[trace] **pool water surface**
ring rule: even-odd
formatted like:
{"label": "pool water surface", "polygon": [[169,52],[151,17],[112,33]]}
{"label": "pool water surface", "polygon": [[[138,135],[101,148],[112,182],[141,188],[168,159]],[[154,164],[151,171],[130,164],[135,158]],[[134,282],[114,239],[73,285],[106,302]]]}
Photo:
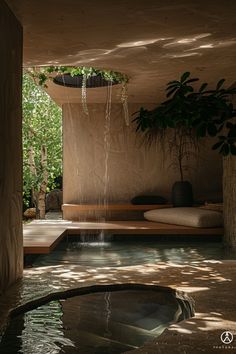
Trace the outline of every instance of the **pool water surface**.
{"label": "pool water surface", "polygon": [[37,257],[33,262],[33,266],[46,266],[60,264],[68,265],[73,264],[88,267],[122,267],[149,264],[156,264],[163,262],[174,264],[196,264],[206,260],[236,259],[235,254],[230,254],[223,249],[221,242],[177,241],[164,241],[152,240],[146,241],[137,239],[134,241],[126,240],[122,241],[108,242],[83,242],[75,241],[63,242],[50,254]]}
{"label": "pool water surface", "polygon": [[19,316],[12,320],[0,343],[0,354],[55,354],[59,353],[74,354],[119,354],[137,348],[159,336],[170,324],[176,323],[193,315],[193,303],[190,298],[186,298],[171,291],[161,289],[153,291],[149,290],[136,290],[105,292],[73,297],[69,299],[51,302]]}

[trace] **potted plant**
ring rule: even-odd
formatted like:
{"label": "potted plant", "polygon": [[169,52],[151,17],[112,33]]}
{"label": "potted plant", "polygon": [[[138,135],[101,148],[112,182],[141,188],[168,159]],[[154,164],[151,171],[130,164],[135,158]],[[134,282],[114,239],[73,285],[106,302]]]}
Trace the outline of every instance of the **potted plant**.
{"label": "potted plant", "polygon": [[[173,163],[179,166],[180,180],[175,183],[172,189],[172,201],[174,206],[189,206],[193,204],[192,189],[190,182],[184,180],[184,172],[189,166],[188,161],[190,156],[195,153],[198,148],[198,139],[205,136],[218,137],[219,141],[213,145],[213,149],[219,149],[219,152],[224,156],[230,153],[236,155],[236,125],[231,121],[236,115],[236,113],[230,100],[230,96],[236,93],[236,88],[231,88],[225,89],[223,86],[225,80],[221,79],[217,84],[215,90],[207,90],[208,83],[203,83],[197,91],[192,85],[200,79],[190,77],[190,72],[185,72],[179,80],[170,81],[167,85],[166,92],[167,100],[162,103],[153,110],[147,110],[142,107],[136,114],[139,113],[134,120],[137,126],[135,131],[143,133],[143,140],[148,147],[155,143],[159,143],[164,149],[167,145],[169,150],[175,158]],[[225,128],[229,130],[227,135],[222,135],[221,131]]]}

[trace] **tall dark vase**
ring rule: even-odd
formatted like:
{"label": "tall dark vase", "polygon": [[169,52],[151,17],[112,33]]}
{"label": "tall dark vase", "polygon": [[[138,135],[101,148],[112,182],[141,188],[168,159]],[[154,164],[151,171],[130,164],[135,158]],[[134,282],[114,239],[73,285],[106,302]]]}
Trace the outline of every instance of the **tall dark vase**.
{"label": "tall dark vase", "polygon": [[172,188],[172,203],[174,207],[188,207],[193,205],[193,195],[192,186],[190,182],[186,181],[177,181],[179,182],[175,182]]}

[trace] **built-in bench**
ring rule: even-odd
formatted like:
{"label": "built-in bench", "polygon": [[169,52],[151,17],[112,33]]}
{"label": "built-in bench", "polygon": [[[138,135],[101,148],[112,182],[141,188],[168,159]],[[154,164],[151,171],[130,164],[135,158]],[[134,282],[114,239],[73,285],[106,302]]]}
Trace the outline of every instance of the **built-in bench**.
{"label": "built-in bench", "polygon": [[169,208],[173,205],[169,204],[165,204],[145,205],[123,204],[63,204],[62,208],[63,214],[63,218],[67,220],[77,221],[86,220],[96,220],[99,218],[103,217],[107,220],[143,220],[143,214],[144,212],[152,209]]}
{"label": "built-in bench", "polygon": [[[96,217],[101,216],[100,212],[105,213],[110,212],[120,217],[120,213],[139,212],[142,216],[145,211],[156,209],[170,208],[171,204],[155,205],[112,204],[107,205],[79,204],[64,204],[62,208],[64,220],[38,220],[24,226],[24,254],[37,254],[50,253],[65,236],[72,235],[78,235],[82,233],[93,234],[101,231],[115,235],[129,235],[151,235],[155,236],[162,235],[186,235],[193,236],[218,235],[223,235],[223,228],[204,228],[183,226],[143,220],[139,219],[135,220],[116,220],[100,222],[96,222]],[[90,217],[93,221],[89,221]],[[84,219],[88,221],[80,221]],[[81,220],[78,222],[75,220]]]}

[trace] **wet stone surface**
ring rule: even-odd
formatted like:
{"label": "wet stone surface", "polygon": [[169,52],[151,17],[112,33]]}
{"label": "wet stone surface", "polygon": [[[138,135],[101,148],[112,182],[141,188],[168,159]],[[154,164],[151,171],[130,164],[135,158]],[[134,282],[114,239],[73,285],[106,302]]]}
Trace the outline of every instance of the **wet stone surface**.
{"label": "wet stone surface", "polygon": [[[4,297],[0,297],[0,311],[1,325],[5,325],[8,312],[12,308],[45,295],[68,289],[81,288],[95,284],[138,283],[166,286],[183,291],[191,296],[195,301],[196,312],[194,317],[169,326],[158,338],[152,340],[139,348],[129,351],[130,354],[160,354],[184,353],[189,354],[208,353],[224,353],[225,349],[220,348],[221,344],[220,335],[226,329],[236,334],[236,312],[235,308],[236,276],[236,262],[233,256],[218,256],[213,244],[202,243],[201,248],[206,250],[200,252],[199,248],[189,242],[188,248],[179,242],[178,259],[173,256],[174,244],[162,249],[165,257],[159,258],[157,263],[152,255],[159,250],[159,245],[149,253],[147,248],[143,250],[147,257],[144,263],[142,257],[135,258],[129,251],[118,267],[116,258],[108,257],[110,264],[105,265],[103,261],[96,265],[88,266],[86,262],[79,264],[78,255],[75,251],[77,261],[75,262],[63,257],[63,262],[57,257],[48,263],[44,257],[37,261],[37,266],[25,270],[23,279],[9,289]],[[236,349],[233,342],[233,349],[227,347],[229,352],[233,353]]]}

